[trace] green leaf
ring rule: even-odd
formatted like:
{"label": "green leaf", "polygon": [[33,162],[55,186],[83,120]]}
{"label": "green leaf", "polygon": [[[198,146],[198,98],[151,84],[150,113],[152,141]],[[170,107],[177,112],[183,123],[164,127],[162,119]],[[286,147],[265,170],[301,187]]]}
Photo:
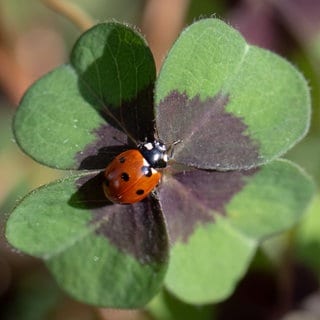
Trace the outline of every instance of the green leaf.
{"label": "green leaf", "polygon": [[213,320],[214,314],[215,314],[214,309],[212,305],[206,305],[200,306],[187,304],[178,299],[165,290],[162,290],[146,307],[147,311],[152,315],[152,319],[159,320],[178,320],[176,319],[191,320],[197,319],[206,320]]}
{"label": "green leaf", "polygon": [[247,44],[240,34],[222,21],[215,19],[204,19],[193,24],[184,30],[170,51],[160,72],[155,91],[156,117],[160,138],[169,144],[182,140],[174,149],[174,159],[178,162],[200,168],[226,170],[248,168],[263,164],[283,154],[305,135],[309,125],[310,111],[310,96],[306,82],[299,72],[289,63],[273,53]]}
{"label": "green leaf", "polygon": [[290,161],[284,160],[277,160],[261,168],[252,179],[248,178],[246,187],[231,200],[226,208],[227,213],[233,226],[252,238],[260,240],[271,234],[283,231],[297,223],[309,205],[315,193],[315,186],[310,177],[306,175],[302,169]]}
{"label": "green leaf", "polygon": [[23,199],[10,216],[7,224],[6,235],[10,243],[17,248],[27,253],[43,258],[55,276],[59,284],[72,295],[78,299],[95,305],[130,308],[142,306],[148,302],[161,287],[167,264],[168,246],[165,227],[158,202],[154,197],[133,205],[114,205],[107,201],[102,190],[102,179],[101,174],[95,172],[77,174],[42,187],[32,192]]}
{"label": "green leaf", "polygon": [[99,24],[82,35],[75,45],[71,54],[71,62],[79,77],[79,87],[84,98],[99,110],[108,121],[137,140],[143,141],[146,137],[153,138],[153,90],[156,74],[154,61],[151,51],[140,34],[125,25],[117,23]]}
{"label": "green leaf", "polygon": [[318,276],[320,276],[320,263],[319,259],[320,249],[320,221],[319,217],[320,207],[320,195],[318,192],[317,196],[312,203],[305,217],[297,231],[297,235],[295,241],[296,250],[298,258],[302,261],[307,264],[315,271]]}
{"label": "green leaf", "polygon": [[246,237],[228,224],[227,220],[218,217],[213,223],[198,227],[188,239],[188,243],[178,242],[171,248],[171,257],[168,272],[165,281],[168,290],[185,302],[195,304],[202,304],[221,301],[226,298],[233,292],[235,285],[239,280],[244,275],[256,249],[256,243],[251,239]]}
{"label": "green leaf", "polygon": [[[217,192],[208,191],[208,197],[202,192],[201,184],[196,185],[200,190],[192,189],[187,179],[183,181],[187,185],[183,186],[181,178],[177,179],[181,186],[173,182],[174,176],[167,181],[167,186],[163,185],[160,191],[160,198],[167,221],[169,236],[172,242],[171,257],[168,271],[165,282],[168,289],[185,302],[200,304],[221,301],[231,294],[235,286],[245,273],[259,243],[265,238],[288,228],[297,222],[309,204],[314,193],[314,184],[298,167],[285,160],[277,160],[258,169],[240,172],[241,176],[228,176],[228,172],[219,174],[232,179],[235,187],[216,177],[217,173],[212,172],[212,186]],[[161,197],[168,194],[167,189],[173,194],[166,204]],[[177,201],[176,207],[171,206],[171,198]],[[184,208],[189,206],[190,210]],[[179,216],[179,221],[175,217]]]}
{"label": "green leaf", "polygon": [[83,150],[87,144],[96,139],[93,129],[103,125],[104,121],[94,109],[81,97],[77,83],[77,76],[74,70],[69,66],[62,66],[45,76],[37,82],[28,90],[21,103],[14,119],[14,133],[19,146],[27,153],[37,161],[50,166],[63,169],[77,166],[75,155]]}
{"label": "green leaf", "polygon": [[[61,66],[39,80],[28,90],[19,107],[14,120],[14,132],[17,142],[23,150],[37,161],[50,166],[63,169],[74,169],[86,167],[82,164],[99,155],[106,157],[101,161],[105,165],[115,152],[105,148],[119,144],[119,140],[125,143],[127,138],[123,131],[130,134],[133,139],[143,139],[153,134],[153,123],[152,96],[155,73],[154,61],[150,51],[141,35],[125,25],[113,22],[99,24],[82,35],[76,44],[72,52],[70,65]],[[111,127],[110,123],[118,128]]]}

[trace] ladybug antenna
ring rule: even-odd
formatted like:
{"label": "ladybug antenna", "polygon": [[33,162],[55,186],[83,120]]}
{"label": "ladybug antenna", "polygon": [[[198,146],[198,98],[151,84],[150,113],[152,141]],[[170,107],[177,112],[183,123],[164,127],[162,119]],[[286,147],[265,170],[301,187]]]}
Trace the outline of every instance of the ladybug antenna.
{"label": "ladybug antenna", "polygon": [[112,113],[108,107],[103,104],[103,109],[106,113],[116,124],[127,136],[131,142],[132,142],[136,145],[137,145],[137,141],[125,127],[121,121]]}
{"label": "ladybug antenna", "polygon": [[103,106],[103,109],[102,109],[106,114],[108,116],[112,119],[115,123],[127,136],[133,143],[137,145],[137,141],[129,132],[125,127],[123,124],[122,118],[122,114],[120,111],[121,120],[118,119],[110,110],[105,104],[102,97],[99,97],[84,80],[82,82],[85,86],[99,103]]}
{"label": "ladybug antenna", "polygon": [[170,153],[169,157],[172,158],[173,156],[174,150],[174,146],[184,141],[181,139],[179,139],[170,144],[167,151],[168,151],[168,155]]}

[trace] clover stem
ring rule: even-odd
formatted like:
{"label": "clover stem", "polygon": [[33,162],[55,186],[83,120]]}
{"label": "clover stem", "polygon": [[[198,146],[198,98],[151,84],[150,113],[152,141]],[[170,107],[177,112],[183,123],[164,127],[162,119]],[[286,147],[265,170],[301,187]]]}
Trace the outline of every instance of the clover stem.
{"label": "clover stem", "polygon": [[84,31],[88,29],[94,25],[94,21],[93,20],[87,13],[82,10],[77,6],[67,1],[63,0],[42,0],[43,3],[48,7],[60,14],[64,16],[75,25],[82,31]]}
{"label": "clover stem", "polygon": [[279,268],[278,279],[278,304],[279,304],[278,308],[279,314],[285,314],[289,310],[290,310],[293,304],[294,284],[294,261],[293,244],[295,233],[294,229],[287,233],[285,240],[286,242],[286,246],[283,253]]}

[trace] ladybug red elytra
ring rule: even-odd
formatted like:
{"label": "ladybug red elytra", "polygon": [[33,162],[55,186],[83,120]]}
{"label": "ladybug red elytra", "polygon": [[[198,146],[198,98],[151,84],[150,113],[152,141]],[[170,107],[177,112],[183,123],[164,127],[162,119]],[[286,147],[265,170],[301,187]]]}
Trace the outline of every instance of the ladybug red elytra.
{"label": "ladybug red elytra", "polygon": [[156,140],[152,142],[146,142],[138,145],[137,149],[128,150],[116,156],[106,168],[104,174],[103,190],[107,198],[114,203],[127,204],[131,204],[143,200],[158,184],[162,175],[157,169],[166,167],[168,160],[168,156],[166,146],[161,142]]}

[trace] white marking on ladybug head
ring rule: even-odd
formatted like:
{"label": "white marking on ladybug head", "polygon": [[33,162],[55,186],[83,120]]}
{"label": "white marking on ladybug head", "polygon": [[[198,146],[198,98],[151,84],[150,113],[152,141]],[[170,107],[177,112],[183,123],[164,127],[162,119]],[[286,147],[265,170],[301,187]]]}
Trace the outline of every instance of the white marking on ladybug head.
{"label": "white marking on ladybug head", "polygon": [[144,144],[144,146],[148,151],[149,149],[149,151],[153,149],[153,145],[150,141],[149,143]]}
{"label": "white marking on ladybug head", "polygon": [[150,165],[148,161],[144,158],[143,159],[143,166],[149,167]]}

